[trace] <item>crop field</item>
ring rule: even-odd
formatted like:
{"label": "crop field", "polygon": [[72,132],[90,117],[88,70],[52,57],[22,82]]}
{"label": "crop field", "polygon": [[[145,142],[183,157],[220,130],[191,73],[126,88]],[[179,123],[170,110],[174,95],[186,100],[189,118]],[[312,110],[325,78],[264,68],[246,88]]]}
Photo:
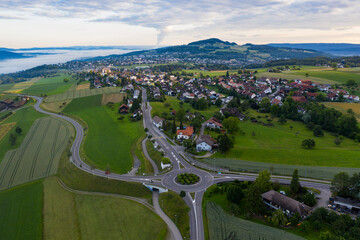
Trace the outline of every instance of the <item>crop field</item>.
{"label": "crop field", "polygon": [[10,123],[0,125],[0,142],[7,134],[16,124],[15,122],[14,122]]}
{"label": "crop field", "polygon": [[324,102],[323,104],[328,107],[331,108],[335,108],[335,109],[344,113],[346,113],[348,109],[352,109],[355,114],[355,116],[358,120],[360,123],[360,103],[351,103],[333,102]]}
{"label": "crop field", "polygon": [[104,87],[106,88],[90,89],[74,90],[70,90],[64,93],[55,95],[48,96],[45,100],[45,102],[54,102],[68,100],[96,95],[103,94],[116,93],[120,92],[120,88],[112,87]]}
{"label": "crop field", "polygon": [[[165,112],[169,114],[172,110],[169,109],[171,108],[176,111],[180,109],[181,105],[180,104],[180,100],[179,100],[175,97],[170,96],[166,96],[166,101],[164,102],[150,102],[151,108],[152,106],[152,112],[151,110],[152,116],[153,116],[157,114],[161,117],[161,113]],[[182,106],[185,111],[190,110],[192,113],[197,112],[201,113],[207,119],[208,119],[213,116],[214,113],[220,110],[220,108],[215,106],[210,106],[212,107],[205,109],[207,110],[197,110],[192,107],[189,103],[184,102]],[[165,106],[165,102],[166,103],[170,104],[170,106]]]}
{"label": "crop field", "polygon": [[[75,79],[72,78],[70,74],[64,73],[59,73],[54,76],[42,78],[28,88],[22,91],[23,94],[35,95],[39,95],[44,94],[49,95],[60,94],[65,92],[75,83]],[[69,81],[70,82],[65,82],[63,81],[66,77]]]}
{"label": "crop field", "polygon": [[66,107],[62,112],[79,117],[86,122],[88,129],[85,133],[86,137],[83,147],[86,156],[86,160],[98,167],[104,169],[109,166],[112,172],[123,173],[127,173],[132,167],[133,160],[131,152],[132,147],[144,132],[141,121],[135,122],[131,122],[128,117],[128,115],[125,115],[123,120],[117,120],[120,115],[117,111],[118,104],[111,109],[107,106],[101,106],[102,96],[100,95],[90,97],[75,99],[69,104]]}
{"label": "crop field", "polygon": [[76,86],[76,90],[78,90],[89,89],[90,87],[90,83],[82,83],[84,84],[80,84]]}
{"label": "crop field", "polygon": [[278,240],[282,239],[287,240],[299,240],[304,238],[295,235],[279,229],[271,227],[256,223],[232,216],[224,212],[224,210],[219,206],[212,202],[208,202],[206,205],[206,212],[208,224],[209,234],[209,240],[237,239],[248,240],[256,240],[260,239],[273,240]]}
{"label": "crop field", "polygon": [[0,93],[6,92],[8,90],[12,88],[15,84],[16,83],[11,83],[7,84],[0,84]]}
{"label": "crop field", "polygon": [[63,100],[65,101],[51,102],[46,102],[41,104],[41,108],[47,111],[58,113],[62,111],[72,100]]}
{"label": "crop field", "polygon": [[22,132],[21,135],[16,134],[17,136],[16,143],[15,145],[11,145],[9,141],[9,137],[11,133],[15,134],[15,130],[9,132],[4,136],[2,140],[0,140],[0,163],[3,158],[8,150],[14,149],[19,147],[26,135],[36,119],[44,116],[46,116],[36,111],[32,108],[24,108],[22,109],[17,111],[8,118],[1,123],[1,125],[2,125],[15,122],[17,124],[11,129],[15,129],[18,126],[22,128]]}
{"label": "crop field", "polygon": [[[213,157],[218,158],[236,159],[248,161],[261,162],[275,164],[295,165],[316,166],[357,168],[360,166],[360,160],[359,156],[360,150],[360,143],[354,141],[350,139],[344,138],[341,144],[337,147],[334,143],[335,137],[328,132],[324,132],[324,137],[314,137],[312,131],[308,130],[304,124],[300,122],[290,121],[283,125],[278,124],[274,118],[273,122],[274,126],[264,126],[258,123],[253,123],[249,121],[241,121],[239,124],[241,130],[245,132],[244,136],[238,133],[235,137],[235,145],[230,151],[224,154],[216,153]],[[308,138],[313,138],[316,143],[315,149],[304,149],[301,145],[302,141]],[[258,120],[266,121],[264,118]],[[216,161],[220,164],[222,162]]]}
{"label": "crop field", "polygon": [[66,122],[51,117],[47,117],[36,120],[34,124],[29,131],[18,149],[8,151],[0,164],[0,189],[4,189],[34,180],[49,176],[56,173],[60,157],[65,148],[66,144],[70,137],[72,132],[71,126]]}
{"label": "crop field", "polygon": [[35,183],[28,184],[12,189],[0,192],[0,210],[1,214],[0,223],[0,239],[13,240],[31,239],[36,240],[42,240],[42,216],[43,194],[42,182],[33,182]]}
{"label": "crop field", "polygon": [[41,79],[39,78],[32,78],[31,80],[14,84],[11,88],[3,92],[15,94],[21,93],[24,90],[29,88],[38,81]]}
{"label": "crop field", "polygon": [[339,82],[323,78],[310,76],[309,77],[305,77],[305,75],[298,74],[296,70],[296,72],[286,73],[279,73],[265,72],[261,72],[256,74],[257,77],[267,77],[280,78],[289,80],[304,79],[310,80],[317,83],[324,84],[335,84]]}
{"label": "crop field", "polygon": [[122,102],[125,95],[125,93],[113,93],[111,94],[103,94],[102,97],[102,105],[105,105],[110,102],[115,103],[117,103]]}

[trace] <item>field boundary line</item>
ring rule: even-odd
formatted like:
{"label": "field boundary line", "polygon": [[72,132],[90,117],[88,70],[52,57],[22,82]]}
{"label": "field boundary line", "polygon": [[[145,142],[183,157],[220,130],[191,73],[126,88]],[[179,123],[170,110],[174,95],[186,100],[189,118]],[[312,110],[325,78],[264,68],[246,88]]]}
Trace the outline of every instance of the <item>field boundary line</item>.
{"label": "field boundary line", "polygon": [[14,149],[11,153],[11,155],[0,177],[0,186],[2,182],[3,181],[5,176],[12,161],[16,152]]}

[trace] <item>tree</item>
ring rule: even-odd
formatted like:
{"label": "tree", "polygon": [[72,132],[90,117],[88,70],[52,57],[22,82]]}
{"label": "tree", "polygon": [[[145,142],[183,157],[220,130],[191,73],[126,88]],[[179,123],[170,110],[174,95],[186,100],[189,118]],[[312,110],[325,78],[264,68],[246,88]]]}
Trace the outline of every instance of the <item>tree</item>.
{"label": "tree", "polygon": [[62,80],[66,83],[70,81],[68,80],[70,79],[66,78]]}
{"label": "tree", "polygon": [[313,134],[315,137],[323,137],[324,135],[324,134],[322,130],[321,126],[317,125],[314,127]]}
{"label": "tree", "polygon": [[219,107],[222,105],[222,102],[220,98],[217,98],[215,102],[215,105]]}
{"label": "tree", "polygon": [[180,108],[182,109],[179,109],[176,113],[176,117],[179,122],[183,122],[184,118],[186,113],[184,109]]}
{"label": "tree", "polygon": [[306,139],[302,141],[302,146],[308,149],[311,149],[315,147],[315,141],[316,140],[312,139],[308,138],[310,139]]}
{"label": "tree", "polygon": [[307,205],[311,207],[315,205],[316,203],[316,198],[314,194],[310,192],[307,192],[303,197],[303,202]]}
{"label": "tree", "polygon": [[350,178],[347,172],[341,172],[337,174],[336,174],[333,179],[331,183],[331,187],[330,188],[333,194],[338,195],[345,198],[349,196]]}
{"label": "tree", "polygon": [[290,219],[291,224],[294,226],[295,226],[300,222],[301,218],[301,217],[299,213],[295,213]]}
{"label": "tree", "polygon": [[226,134],[221,134],[223,135],[219,135],[217,139],[219,146],[218,148],[221,153],[224,153],[228,151],[233,147],[234,143],[232,138]]}
{"label": "tree", "polygon": [[175,134],[176,134],[176,130],[177,130],[175,119],[173,121],[172,129],[172,133]]}
{"label": "tree", "polygon": [[259,189],[260,194],[261,194],[270,190],[271,188],[271,181],[270,183],[271,176],[269,171],[265,170],[261,172],[260,172],[258,177],[256,179],[253,184]]}
{"label": "tree", "polygon": [[290,186],[290,190],[292,194],[296,194],[300,192],[301,190],[301,186],[299,182],[298,169],[295,169],[293,173],[291,182]]}
{"label": "tree", "polygon": [[227,191],[226,193],[227,199],[228,200],[233,203],[238,204],[240,203],[244,196],[244,192],[243,194],[242,188],[236,185],[231,185]]}
{"label": "tree", "polygon": [[16,127],[16,130],[15,130],[17,134],[21,135],[22,131],[22,128],[20,127]]}
{"label": "tree", "polygon": [[350,79],[346,81],[346,85],[349,86],[356,86],[357,84],[355,80],[351,79]]}
{"label": "tree", "polygon": [[180,193],[180,197],[184,198],[186,196],[186,192],[185,191],[181,191]]}
{"label": "tree", "polygon": [[341,144],[342,140],[341,138],[337,137],[334,139],[335,146],[336,144],[337,146]]}
{"label": "tree", "polygon": [[281,115],[278,121],[280,125],[281,124],[282,125],[286,123],[287,121],[285,115]]}
{"label": "tree", "polygon": [[266,109],[266,111],[269,111],[270,109],[271,103],[269,99],[270,98],[265,97],[263,98],[262,99],[260,103],[260,108]]}
{"label": "tree", "polygon": [[306,78],[310,77],[309,76],[309,73],[305,73]]}
{"label": "tree", "polygon": [[17,136],[14,134],[10,134],[9,139],[10,145],[13,146],[17,143],[16,142]]}
{"label": "tree", "polygon": [[246,201],[248,205],[247,208],[249,212],[254,213],[256,214],[261,213],[266,209],[262,200],[260,189],[254,184],[252,184],[249,189],[246,196]]}
{"label": "tree", "polygon": [[226,72],[226,76],[228,79],[229,75],[229,71]]}
{"label": "tree", "polygon": [[273,212],[271,217],[268,218],[268,221],[274,226],[279,227],[277,226],[282,226],[286,225],[287,221],[287,217],[286,217],[281,209],[278,209]]}
{"label": "tree", "polygon": [[228,118],[223,121],[223,125],[227,130],[230,134],[234,134],[238,132],[240,129],[239,125],[240,121],[239,120],[237,117],[230,117]]}

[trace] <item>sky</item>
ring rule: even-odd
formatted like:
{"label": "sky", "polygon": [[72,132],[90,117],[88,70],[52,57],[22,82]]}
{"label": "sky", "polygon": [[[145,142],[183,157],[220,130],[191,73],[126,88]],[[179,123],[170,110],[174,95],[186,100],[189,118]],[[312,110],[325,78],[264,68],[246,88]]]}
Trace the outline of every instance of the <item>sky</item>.
{"label": "sky", "polygon": [[0,47],[16,48],[37,47],[90,46],[151,45],[163,46],[185,44],[190,42],[214,37],[240,44],[251,43],[257,44],[272,43],[304,43],[308,42],[345,43],[360,43],[360,0],[241,0],[186,0],[182,1],[164,0],[132,0],[124,1],[102,0],[0,0]]}

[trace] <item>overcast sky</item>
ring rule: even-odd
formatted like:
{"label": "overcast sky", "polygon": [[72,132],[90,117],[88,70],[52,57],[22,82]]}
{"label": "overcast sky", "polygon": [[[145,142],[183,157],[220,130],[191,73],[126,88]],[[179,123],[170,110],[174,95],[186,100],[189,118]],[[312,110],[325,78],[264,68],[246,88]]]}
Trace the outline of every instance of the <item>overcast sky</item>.
{"label": "overcast sky", "polygon": [[119,1],[107,0],[0,0],[0,47],[9,47],[13,48],[32,47],[104,45],[170,45],[183,44],[193,41],[213,37],[242,44],[247,43],[274,43],[335,42],[360,43],[360,0],[251,0],[198,0],[194,1],[138,0]]}

